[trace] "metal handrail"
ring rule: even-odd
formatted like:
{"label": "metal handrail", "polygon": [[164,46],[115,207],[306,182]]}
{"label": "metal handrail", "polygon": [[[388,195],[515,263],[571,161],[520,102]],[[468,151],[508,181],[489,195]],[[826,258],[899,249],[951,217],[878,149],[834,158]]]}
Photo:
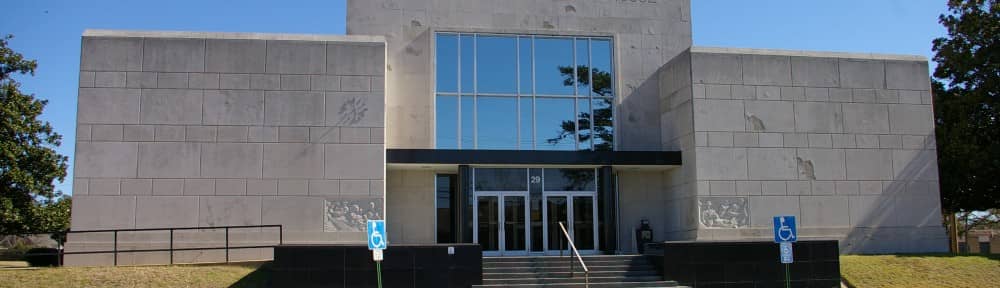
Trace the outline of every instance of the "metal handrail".
{"label": "metal handrail", "polygon": [[[567,229],[565,228],[564,223],[560,221],[558,223],[573,253],[569,255],[570,257],[575,254],[577,259],[580,263],[584,271],[585,275],[585,287],[589,287],[589,270],[582,258],[573,241],[568,233]],[[574,272],[571,257],[569,263],[570,265],[570,276],[572,279]],[[560,248],[560,254],[563,252]]]}
{"label": "metal handrail", "polygon": [[[167,228],[114,229],[92,230],[78,230],[80,231],[68,230],[54,233],[76,234],[89,233],[113,233],[113,250],[95,251],[80,251],[68,252],[64,251],[62,238],[58,241],[59,253],[38,253],[35,255],[58,255],[58,265],[62,267],[63,255],[98,254],[113,254],[113,265],[118,267],[118,254],[123,253],[156,252],[170,252],[169,262],[172,266],[174,263],[174,252],[187,251],[212,250],[225,250],[225,262],[230,263],[229,250],[246,249],[272,248],[279,245],[283,245],[283,225],[275,224],[273,225],[250,225],[228,226],[189,227]],[[151,231],[169,231],[169,249],[144,249],[118,250],[118,238],[119,232],[147,232]],[[225,247],[174,248],[174,231],[179,230],[225,230]],[[248,229],[250,228],[278,228],[278,244],[272,245],[230,246],[230,229]]]}

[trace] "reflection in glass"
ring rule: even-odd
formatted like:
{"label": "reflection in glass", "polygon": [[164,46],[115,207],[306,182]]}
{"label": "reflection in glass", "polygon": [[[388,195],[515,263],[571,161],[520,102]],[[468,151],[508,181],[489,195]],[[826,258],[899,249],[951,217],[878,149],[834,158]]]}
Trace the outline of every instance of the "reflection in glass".
{"label": "reflection in glass", "polygon": [[577,99],[577,128],[578,150],[591,150],[591,139],[592,135],[591,124],[591,119],[590,99]]}
{"label": "reflection in glass", "polygon": [[461,132],[461,138],[460,149],[474,149],[475,123],[475,100],[473,96],[469,95],[463,95],[461,98],[461,105],[460,110],[461,120],[460,124]]}
{"label": "reflection in glass", "polygon": [[525,202],[525,197],[521,196],[504,196],[504,235],[505,250],[509,251],[526,250],[525,244],[526,244]]}
{"label": "reflection in glass", "polygon": [[441,34],[437,36],[436,47],[437,52],[436,59],[437,70],[436,79],[437,84],[436,88],[438,92],[458,92],[457,82],[458,78],[457,69],[458,71],[458,36],[453,34]]}
{"label": "reflection in glass", "polygon": [[596,191],[596,178],[594,169],[550,169],[544,169],[544,187],[545,191]]}
{"label": "reflection in glass", "polygon": [[453,223],[452,225],[453,216],[451,206],[451,198],[455,191],[455,184],[457,179],[457,175],[451,174],[440,174],[436,176],[436,199],[437,215],[436,219],[437,233],[437,243],[454,243],[455,241],[452,231]]}
{"label": "reflection in glass", "polygon": [[458,149],[458,106],[456,96],[438,95],[436,99],[436,145],[438,149]]}
{"label": "reflection in glass", "polygon": [[520,84],[519,94],[524,95],[529,95],[533,94],[532,83],[533,76],[532,69],[532,37],[519,37],[519,52],[518,56]]}
{"label": "reflection in glass", "polygon": [[478,149],[501,149],[508,150],[517,149],[518,126],[517,97],[492,97],[480,96],[477,100],[477,121],[478,128],[476,133]]}
{"label": "reflection in glass", "polygon": [[582,197],[573,197],[573,229],[572,233],[575,245],[578,250],[594,250],[594,218],[593,211],[594,205],[592,196],[584,196]]}
{"label": "reflection in glass", "polygon": [[[585,38],[575,40],[577,74],[582,78],[589,77],[590,55],[589,40]],[[577,81],[577,95],[584,96],[588,96],[590,93],[590,82],[588,78],[587,81]]]}
{"label": "reflection in glass", "polygon": [[466,93],[474,93],[475,84],[475,79],[474,75],[475,69],[475,63],[474,61],[476,52],[475,49],[475,36],[470,34],[462,34],[460,37],[460,49],[459,53],[461,62],[460,69],[461,74],[460,79],[461,86],[459,92]]}
{"label": "reflection in glass", "polygon": [[534,150],[533,140],[534,134],[534,106],[532,97],[519,97],[520,105],[520,133],[519,142],[520,146],[518,148],[521,150]]}
{"label": "reflection in glass", "polygon": [[522,168],[476,168],[474,171],[474,187],[475,191],[527,191],[527,171]]}
{"label": "reflection in glass", "polygon": [[593,124],[590,137],[593,142],[594,150],[601,151],[609,151],[613,150],[613,145],[614,129],[612,124],[613,122],[613,107],[612,103],[615,98],[593,98],[592,102]]}
{"label": "reflection in glass", "polygon": [[483,251],[495,251],[499,250],[499,211],[498,200],[496,196],[479,196],[477,199],[478,209],[477,214],[478,241],[481,246]]}
{"label": "reflection in glass", "polygon": [[567,80],[563,76],[563,70],[566,66],[572,68],[574,60],[573,55],[573,43],[571,38],[535,38],[535,85],[536,93],[542,95],[574,95],[574,83],[572,78]]}
{"label": "reflection in glass", "polygon": [[537,128],[536,135],[540,141],[536,145],[536,150],[575,150],[576,146],[574,134],[575,130],[574,119],[574,108],[575,100],[570,98],[546,98],[538,97],[535,102],[536,104],[535,123]]}
{"label": "reflection in glass", "polygon": [[568,208],[566,196],[552,196],[546,198],[547,233],[547,250],[565,250],[569,247],[561,230],[558,222],[562,222],[565,227],[569,229],[567,221],[568,217]]}
{"label": "reflection in glass", "polygon": [[606,39],[591,39],[591,74],[593,84],[592,88],[593,96],[609,97],[613,95],[613,81],[611,41]]}
{"label": "reflection in glass", "polygon": [[476,43],[477,51],[477,62],[476,66],[477,88],[477,93],[496,93],[511,94],[516,93],[517,59],[517,52],[516,38],[512,37],[492,36],[479,36]]}

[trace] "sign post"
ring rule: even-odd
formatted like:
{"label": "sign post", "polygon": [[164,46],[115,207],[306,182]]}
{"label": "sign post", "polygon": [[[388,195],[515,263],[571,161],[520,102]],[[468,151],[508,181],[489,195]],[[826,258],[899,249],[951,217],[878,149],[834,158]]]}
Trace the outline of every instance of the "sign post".
{"label": "sign post", "polygon": [[367,225],[367,237],[368,247],[373,253],[373,260],[376,262],[378,287],[382,287],[380,262],[383,260],[383,250],[387,248],[385,224],[384,220],[368,220]]}
{"label": "sign post", "polygon": [[785,276],[786,288],[790,286],[790,281],[789,264],[793,262],[793,254],[792,243],[797,241],[797,234],[795,220],[795,216],[774,216],[773,221],[774,225],[773,229],[774,235],[774,242],[779,243],[780,257],[780,261],[785,265]]}

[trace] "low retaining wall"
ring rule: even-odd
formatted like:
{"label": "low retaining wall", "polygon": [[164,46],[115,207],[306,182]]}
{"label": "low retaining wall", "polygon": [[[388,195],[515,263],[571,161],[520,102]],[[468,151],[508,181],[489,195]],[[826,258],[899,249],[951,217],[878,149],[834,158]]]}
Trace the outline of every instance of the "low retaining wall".
{"label": "low retaining wall", "polygon": [[[376,265],[372,258],[372,252],[362,245],[283,245],[275,248],[274,253],[275,259],[272,266],[272,287],[377,287]],[[482,253],[479,244],[449,244],[407,245],[390,245],[384,252],[384,260],[381,264],[383,287],[466,287],[482,283]],[[454,254],[448,254],[449,247],[454,248]]]}
{"label": "low retaining wall", "polygon": [[[771,242],[690,242],[686,241],[650,244],[647,254],[662,269],[665,279],[676,280],[679,284],[698,288],[715,287],[784,287],[785,267],[780,262],[780,253],[778,244]],[[793,244],[794,263],[789,266],[792,287],[840,287],[839,250],[837,241],[800,241]]]}

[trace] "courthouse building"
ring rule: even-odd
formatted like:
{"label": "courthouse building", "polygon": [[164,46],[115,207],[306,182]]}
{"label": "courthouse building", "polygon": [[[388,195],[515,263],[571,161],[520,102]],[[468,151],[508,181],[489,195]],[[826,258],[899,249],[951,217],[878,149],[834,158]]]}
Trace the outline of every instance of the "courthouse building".
{"label": "courthouse building", "polygon": [[[947,250],[947,235],[942,226],[934,128],[927,59],[919,56],[698,47],[692,46],[690,0],[491,1],[485,0],[348,0],[347,35],[321,35],[87,30],[82,37],[72,230],[282,225],[282,242],[302,244],[365,243],[365,219],[386,219],[389,244],[479,243],[486,255],[558,255],[559,222],[564,222],[578,248],[588,254],[629,254],[637,252],[636,229],[647,219],[654,241],[770,240],[773,215],[798,216],[800,239],[839,239],[841,253],[937,252]],[[117,249],[167,248],[165,230],[119,234]],[[67,250],[112,249],[110,233],[70,234]],[[186,248],[221,242],[223,235],[209,230],[176,231],[173,240]],[[275,239],[266,228],[231,230],[231,243],[261,243]],[[118,263],[164,263],[168,256],[163,252],[119,254]],[[68,264],[111,264],[111,254],[67,255]],[[186,251],[174,255],[187,261],[218,261],[223,251]],[[246,249],[229,256],[235,259],[268,258],[269,249]]]}

